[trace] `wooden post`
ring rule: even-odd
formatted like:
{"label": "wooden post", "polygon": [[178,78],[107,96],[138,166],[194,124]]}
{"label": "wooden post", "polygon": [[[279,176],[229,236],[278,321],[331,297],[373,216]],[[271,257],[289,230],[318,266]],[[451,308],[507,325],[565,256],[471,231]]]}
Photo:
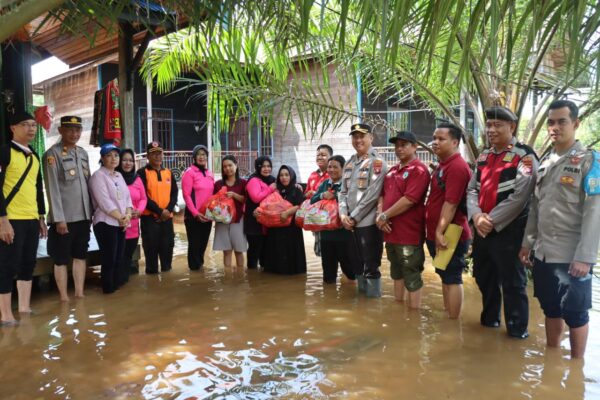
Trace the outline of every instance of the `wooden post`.
{"label": "wooden post", "polygon": [[133,102],[134,98],[132,69],[131,67],[133,59],[133,30],[129,22],[120,22],[119,25],[118,49],[119,59],[119,90],[121,121],[121,127],[123,134],[122,144],[121,147],[126,148],[134,148],[135,144],[134,127],[134,106]]}

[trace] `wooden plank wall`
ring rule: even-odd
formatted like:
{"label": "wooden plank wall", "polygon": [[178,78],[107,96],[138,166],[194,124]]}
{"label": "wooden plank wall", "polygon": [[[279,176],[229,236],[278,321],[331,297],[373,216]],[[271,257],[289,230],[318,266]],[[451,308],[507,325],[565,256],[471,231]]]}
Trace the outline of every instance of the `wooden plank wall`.
{"label": "wooden plank wall", "polygon": [[[293,116],[292,121],[285,131],[286,116],[276,112],[277,116],[274,121],[273,144],[274,149],[273,156],[273,175],[276,175],[281,164],[287,164],[296,170],[298,182],[306,182],[311,172],[316,171],[316,148],[321,144],[327,144],[333,147],[335,154],[341,154],[348,160],[354,152],[349,134],[351,124],[357,121],[348,120],[340,127],[334,130],[330,130],[322,137],[311,138],[308,134],[305,138],[298,115]],[[356,91],[352,85],[340,81],[335,74],[335,66],[329,64],[329,82],[331,94],[337,105],[356,114]],[[319,79],[322,83],[322,77],[316,78],[317,74],[321,75],[320,67],[313,65],[310,72],[310,79]],[[296,76],[302,77],[302,73]]]}
{"label": "wooden plank wall", "polygon": [[79,145],[83,147],[88,151],[90,158],[90,165],[93,171],[97,168],[99,157],[99,150],[89,145],[93,115],[94,99],[94,94],[97,89],[98,83],[97,68],[84,68],[82,71],[55,81],[50,81],[43,85],[45,104],[49,106],[53,117],[51,129],[46,138],[46,149],[52,145],[59,139],[58,128],[60,124],[60,117],[67,115],[76,115],[82,117],[83,121],[83,130]]}

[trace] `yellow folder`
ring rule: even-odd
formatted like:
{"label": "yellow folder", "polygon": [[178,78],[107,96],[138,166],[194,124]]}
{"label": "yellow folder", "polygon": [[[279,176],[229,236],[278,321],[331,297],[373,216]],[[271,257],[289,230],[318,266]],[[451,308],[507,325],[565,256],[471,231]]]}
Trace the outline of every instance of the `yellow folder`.
{"label": "yellow folder", "polygon": [[450,224],[445,231],[444,236],[448,244],[447,249],[443,250],[436,251],[436,255],[433,261],[433,266],[441,270],[445,270],[450,261],[460,239],[463,230],[462,226],[454,224]]}

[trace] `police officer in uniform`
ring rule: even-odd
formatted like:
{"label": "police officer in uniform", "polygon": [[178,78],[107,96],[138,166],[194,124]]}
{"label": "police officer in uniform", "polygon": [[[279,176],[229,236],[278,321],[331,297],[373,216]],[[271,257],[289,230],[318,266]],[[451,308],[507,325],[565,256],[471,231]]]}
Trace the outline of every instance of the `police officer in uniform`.
{"label": "police officer in uniform", "polygon": [[524,263],[530,264],[533,258],[534,294],[538,299],[545,315],[545,324],[548,347],[557,347],[561,344],[565,321],[570,331],[571,358],[580,358],[584,356],[589,328],[588,324],[589,318],[588,311],[591,307],[592,285],[592,266],[596,263],[600,236],[598,225],[600,218],[600,155],[584,147],[574,136],[579,125],[578,108],[573,102],[566,100],[557,100],[550,105],[547,120],[548,133],[554,148],[541,162],[520,256]]}
{"label": "police officer in uniform", "polygon": [[47,150],[43,157],[44,179],[49,206],[48,221],[50,228],[48,234],[48,254],[54,259],[54,274],[62,301],[68,301],[67,286],[68,278],[67,265],[72,257],[73,260],[73,277],[75,285],[75,297],[84,297],[84,285],[86,269],[86,262],[92,214],[90,199],[87,182],[90,176],[90,166],[87,152],[77,144],[81,136],[82,128],[82,118],[77,116],[63,116],[58,130],[62,138]]}
{"label": "police officer in uniform", "polygon": [[339,203],[340,219],[345,229],[352,231],[356,246],[357,254],[352,256],[358,257],[360,267],[356,273],[359,292],[365,292],[370,297],[381,297],[380,267],[383,250],[383,232],[376,227],[376,213],[378,201],[388,167],[384,161],[372,147],[373,136],[370,125],[364,124],[353,124],[351,132],[352,144],[357,153],[353,155],[344,167],[341,190],[338,197]]}
{"label": "police officer in uniform", "polygon": [[538,161],[534,152],[530,147],[517,142],[515,137],[517,117],[512,111],[504,107],[496,106],[485,110],[486,119],[486,134],[492,147],[483,151],[477,161],[477,169],[469,183],[467,200],[468,218],[472,220],[476,231],[473,246],[474,276],[481,292],[483,305],[480,322],[484,326],[497,328],[500,324],[500,314],[503,300],[506,329],[509,336],[523,339],[528,337],[528,299],[526,291],[527,276],[518,255],[528,215],[529,201],[534,187]]}

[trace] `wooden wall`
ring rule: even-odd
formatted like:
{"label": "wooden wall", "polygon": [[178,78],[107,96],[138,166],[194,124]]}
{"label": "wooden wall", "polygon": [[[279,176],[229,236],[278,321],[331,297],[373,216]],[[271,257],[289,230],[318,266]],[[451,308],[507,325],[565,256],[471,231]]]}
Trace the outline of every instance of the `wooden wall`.
{"label": "wooden wall", "polygon": [[53,117],[51,129],[46,138],[46,147],[48,148],[52,145],[59,139],[58,128],[60,124],[60,117],[67,115],[74,115],[82,117],[83,127],[81,139],[78,144],[86,149],[89,152],[91,169],[95,171],[99,158],[99,149],[89,145],[93,115],[94,99],[94,94],[98,87],[98,83],[97,68],[93,68],[83,69],[59,79],[49,81],[43,85],[45,104],[49,106]]}
{"label": "wooden wall", "polygon": [[[274,119],[273,145],[274,149],[273,158],[273,172],[274,176],[282,163],[290,166],[296,171],[298,182],[306,182],[311,172],[316,171],[316,148],[321,144],[327,144],[333,147],[334,153],[342,155],[348,160],[354,152],[349,134],[351,125],[357,121],[349,120],[337,129],[326,132],[324,136],[311,138],[309,134],[305,136],[298,116],[294,115],[291,122],[285,131],[286,117],[280,113],[275,113],[280,116]],[[352,85],[341,82],[335,75],[334,66],[329,65],[329,82],[332,98],[336,100],[336,104],[349,111],[356,113],[356,91]],[[321,73],[318,66],[313,66],[309,75],[317,80],[316,75]]]}

